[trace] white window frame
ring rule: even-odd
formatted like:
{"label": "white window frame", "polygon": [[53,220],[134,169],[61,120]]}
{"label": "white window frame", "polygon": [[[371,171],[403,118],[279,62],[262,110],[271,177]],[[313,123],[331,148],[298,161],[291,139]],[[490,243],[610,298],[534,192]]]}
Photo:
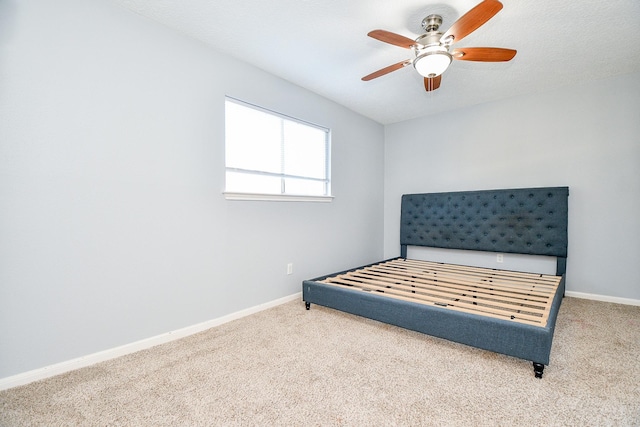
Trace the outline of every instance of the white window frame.
{"label": "white window frame", "polygon": [[[225,96],[225,105],[229,102],[277,117],[284,121],[289,121],[318,129],[326,132],[325,151],[325,178],[319,178],[286,174],[283,172],[279,173],[259,171],[227,167],[225,155],[225,186],[224,197],[228,200],[247,200],[270,201],[296,201],[319,202],[330,202],[334,199],[331,193],[331,129],[264,108],[232,97]],[[226,173],[229,171],[240,172],[255,175],[260,175],[280,178],[282,183],[281,188],[281,193],[254,193],[226,191]],[[303,195],[287,193],[283,183],[286,178],[294,178],[307,180],[320,181],[324,183],[325,191],[325,195]],[[227,142],[225,135],[225,151]],[[225,109],[225,121],[226,119],[226,107]]]}

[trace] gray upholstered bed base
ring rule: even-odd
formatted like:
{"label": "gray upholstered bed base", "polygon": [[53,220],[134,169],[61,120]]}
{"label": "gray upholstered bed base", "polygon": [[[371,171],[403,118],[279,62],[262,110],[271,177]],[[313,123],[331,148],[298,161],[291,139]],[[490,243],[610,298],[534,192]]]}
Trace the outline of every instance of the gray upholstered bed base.
{"label": "gray upholstered bed base", "polygon": [[308,309],[313,303],[464,344],[532,361],[536,377],[541,378],[544,365],[548,365],[557,315],[564,294],[567,245],[568,187],[563,187],[501,190],[404,195],[402,199],[401,228],[401,255],[405,258],[407,245],[554,256],[558,259],[556,275],[563,276],[555,294],[546,327],[528,325],[480,315],[449,310],[445,308],[389,298],[381,294],[365,292],[318,283],[324,278],[343,273],[335,273],[303,282],[303,298]]}

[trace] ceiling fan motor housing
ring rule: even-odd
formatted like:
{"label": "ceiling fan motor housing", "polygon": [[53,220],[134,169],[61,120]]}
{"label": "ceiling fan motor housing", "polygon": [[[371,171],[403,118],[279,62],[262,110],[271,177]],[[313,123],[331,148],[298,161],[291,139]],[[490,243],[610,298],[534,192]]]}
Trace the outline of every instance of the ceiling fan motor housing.
{"label": "ceiling fan motor housing", "polygon": [[442,33],[438,32],[432,32],[419,36],[416,40],[417,49],[420,50],[426,48],[426,47],[439,46],[441,45],[440,40]]}

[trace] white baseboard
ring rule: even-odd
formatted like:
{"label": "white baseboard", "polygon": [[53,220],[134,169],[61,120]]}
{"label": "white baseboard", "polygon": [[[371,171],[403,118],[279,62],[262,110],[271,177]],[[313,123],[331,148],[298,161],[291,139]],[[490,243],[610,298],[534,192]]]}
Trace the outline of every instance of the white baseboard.
{"label": "white baseboard", "polygon": [[607,302],[622,304],[627,305],[640,306],[640,300],[626,298],[606,296],[604,295],[593,294],[578,292],[569,291],[565,291],[565,295],[571,297]]}
{"label": "white baseboard", "polygon": [[0,378],[0,390],[4,390],[54,376],[77,369],[112,359],[189,336],[223,324],[297,299],[301,300],[302,296],[300,292],[295,294],[239,311],[225,316],[159,335],[121,346],[91,354],[74,359],[4,378]]}
{"label": "white baseboard", "polygon": [[[77,369],[95,364],[186,337],[223,324],[297,299],[301,299],[301,292],[243,310],[215,319],[128,344],[52,365],[4,378],[0,378],[0,390],[4,390],[62,374]],[[629,305],[640,306],[640,300],[569,291],[565,291],[565,295],[571,297]]]}

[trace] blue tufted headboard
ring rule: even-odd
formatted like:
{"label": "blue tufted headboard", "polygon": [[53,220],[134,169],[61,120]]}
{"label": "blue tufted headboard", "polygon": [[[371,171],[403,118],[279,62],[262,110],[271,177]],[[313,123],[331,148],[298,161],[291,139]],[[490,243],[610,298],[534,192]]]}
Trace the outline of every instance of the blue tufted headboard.
{"label": "blue tufted headboard", "polygon": [[564,274],[566,267],[567,247],[568,197],[569,191],[568,187],[548,187],[540,188],[492,190],[418,194],[403,195],[401,205],[401,225],[400,234],[401,256],[406,258],[407,246],[411,245],[443,248],[553,256],[558,257],[558,274]]}

